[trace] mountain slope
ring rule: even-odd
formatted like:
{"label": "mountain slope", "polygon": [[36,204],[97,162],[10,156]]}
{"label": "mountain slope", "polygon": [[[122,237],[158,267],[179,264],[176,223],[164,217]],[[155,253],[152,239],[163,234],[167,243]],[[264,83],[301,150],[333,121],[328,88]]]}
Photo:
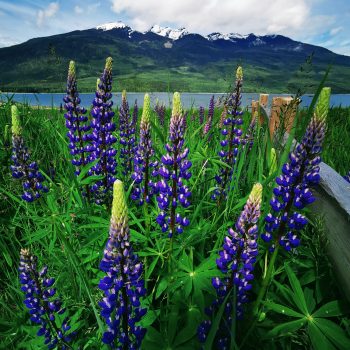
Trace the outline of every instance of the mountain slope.
{"label": "mountain slope", "polygon": [[[135,31],[122,22],[104,24],[92,29],[33,39],[18,45],[0,49],[0,90],[5,91],[64,91],[66,75],[69,60],[76,60],[80,91],[94,91],[96,79],[100,74],[106,57],[112,56],[114,60],[115,89],[120,91],[125,88],[130,91],[161,91],[174,90],[199,92],[226,91],[233,78],[232,74],[237,64],[243,65],[245,74],[245,91],[294,92],[299,88],[312,93],[330,63],[333,67],[328,81],[334,92],[348,92],[350,76],[350,57],[336,54],[323,48],[294,41],[286,37],[278,35],[265,36],[212,33],[206,37],[188,32],[184,29],[174,30],[167,27],[154,26],[148,31],[143,33]],[[313,54],[312,63],[307,58]]]}

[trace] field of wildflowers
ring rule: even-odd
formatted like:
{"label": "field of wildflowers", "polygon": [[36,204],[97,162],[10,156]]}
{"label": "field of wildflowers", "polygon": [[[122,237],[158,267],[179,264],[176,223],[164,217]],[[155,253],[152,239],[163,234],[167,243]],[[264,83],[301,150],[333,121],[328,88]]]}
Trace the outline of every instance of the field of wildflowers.
{"label": "field of wildflowers", "polygon": [[69,64],[66,94],[63,98],[65,111],[37,109],[14,104],[9,100],[1,106],[2,168],[0,187],[1,231],[0,348],[9,349],[319,349],[350,349],[350,327],[349,308],[326,255],[327,237],[320,217],[311,215],[308,208],[316,200],[312,189],[318,184],[323,142],[327,131],[330,89],[321,86],[309,110],[302,115],[307,129],[295,133],[295,126],[283,145],[270,138],[268,125],[258,123],[256,116],[241,108],[241,94],[244,87],[244,70],[237,67],[233,89],[226,97],[223,106],[216,106],[213,97],[207,108],[183,110],[180,93],[174,92],[171,111],[158,103],[152,106],[149,95],[130,108],[124,90],[121,104],[117,109],[111,100],[113,88],[113,61],[109,57],[96,86],[96,94],[89,111],[80,106],[75,62]]}

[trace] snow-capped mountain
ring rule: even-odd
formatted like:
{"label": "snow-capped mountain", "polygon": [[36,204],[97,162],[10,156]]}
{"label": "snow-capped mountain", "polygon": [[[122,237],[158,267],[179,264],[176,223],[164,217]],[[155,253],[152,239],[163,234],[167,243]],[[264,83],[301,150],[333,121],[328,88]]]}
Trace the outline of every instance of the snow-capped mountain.
{"label": "snow-capped mountain", "polygon": [[111,22],[100,25],[95,28],[98,29],[105,31],[109,31],[108,30],[124,28],[129,27],[126,24],[120,21],[116,22]]}
{"label": "snow-capped mountain", "polygon": [[177,40],[188,34],[190,33],[184,28],[177,29],[173,29],[169,27],[164,27],[157,25],[153,25],[149,31],[161,36],[174,40]]}

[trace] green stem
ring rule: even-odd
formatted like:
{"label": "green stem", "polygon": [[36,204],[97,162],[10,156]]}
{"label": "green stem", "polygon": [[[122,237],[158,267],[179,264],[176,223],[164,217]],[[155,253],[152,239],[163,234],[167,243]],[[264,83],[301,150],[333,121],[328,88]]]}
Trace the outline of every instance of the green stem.
{"label": "green stem", "polygon": [[259,307],[266,293],[267,289],[271,282],[273,275],[273,273],[275,261],[277,257],[279,249],[279,245],[277,240],[277,242],[275,242],[275,249],[269,263],[267,271],[262,283],[258,296],[254,304],[253,309],[253,321],[250,326],[245,335],[240,345],[240,347],[242,350],[251,333],[255,327],[258,320],[258,315]]}
{"label": "green stem", "polygon": [[275,261],[277,257],[279,249],[279,246],[278,241],[275,245],[275,249],[271,258],[265,278],[263,279],[261,287],[257,298],[254,304],[253,310],[253,314],[255,318],[256,317],[259,309],[259,307],[266,293],[266,291],[271,282],[272,276],[273,278],[273,273]]}

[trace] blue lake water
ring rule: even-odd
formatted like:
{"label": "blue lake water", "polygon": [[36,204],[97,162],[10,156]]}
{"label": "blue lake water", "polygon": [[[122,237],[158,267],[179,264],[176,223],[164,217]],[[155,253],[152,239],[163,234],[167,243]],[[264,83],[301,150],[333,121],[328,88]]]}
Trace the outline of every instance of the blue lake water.
{"label": "blue lake water", "polygon": [[[50,106],[59,107],[62,102],[63,103],[62,99],[65,93],[17,93],[14,96],[14,100],[21,103],[25,102],[31,105]],[[225,93],[182,93],[181,95],[183,106],[188,109],[192,107],[197,108],[201,106],[208,108],[209,101],[212,95],[217,99],[225,96]],[[331,97],[331,106],[335,107],[339,106],[346,107],[350,107],[350,94],[333,94]],[[153,104],[155,104],[157,100],[169,106],[170,106],[172,99],[172,94],[165,92],[155,92],[150,94]],[[260,94],[256,93],[242,93],[242,107],[250,106],[252,100],[258,100]],[[126,96],[131,107],[136,99],[140,107],[143,103],[143,93],[138,93],[128,92]],[[89,108],[94,97],[94,93],[81,93],[80,96],[82,105]],[[313,96],[311,95],[303,95],[301,99],[301,106],[306,107],[310,104]],[[121,93],[113,93],[113,100],[115,105],[120,105],[121,99]],[[269,100],[270,104],[273,96],[292,96],[287,94],[269,94]],[[0,100],[6,100],[6,96],[12,96],[12,93],[2,93],[0,96]]]}

